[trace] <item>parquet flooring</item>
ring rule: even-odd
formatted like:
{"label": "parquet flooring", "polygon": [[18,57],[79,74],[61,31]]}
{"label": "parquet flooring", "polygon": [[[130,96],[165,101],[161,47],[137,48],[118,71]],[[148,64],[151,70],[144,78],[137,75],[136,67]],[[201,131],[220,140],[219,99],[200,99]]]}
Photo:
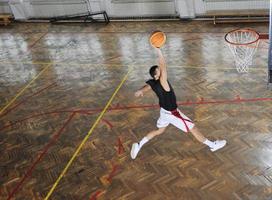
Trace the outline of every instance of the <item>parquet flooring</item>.
{"label": "parquet flooring", "polygon": [[[234,66],[233,59],[223,38],[225,33],[243,24],[214,26],[207,22],[176,22],[136,22],[83,25],[58,25],[22,23],[14,23],[0,30],[0,108],[2,108],[40,72],[49,64],[50,65],[0,116],[0,199],[39,200],[45,197],[110,98],[119,83],[131,67],[134,67],[128,78],[115,97],[110,107],[58,185],[50,198],[56,200],[102,199],[160,200],[170,199],[193,200],[267,200],[272,199],[272,161],[271,90],[267,89],[267,43],[263,42],[255,57],[252,68],[248,74],[238,74]],[[214,153],[187,134],[169,126],[166,132],[145,145],[136,160],[132,160],[129,154],[132,143],[141,139],[147,132],[156,128],[156,121],[159,115],[156,96],[151,92],[138,99],[134,97],[134,92],[143,85],[148,78],[148,70],[151,65],[156,64],[156,55],[147,42],[149,33],[157,29],[165,31],[168,39],[163,51],[167,61],[169,78],[175,91],[181,110],[196,122],[203,134],[212,139],[227,139],[228,145],[223,149]],[[261,32],[268,32],[268,24],[245,24]]]}

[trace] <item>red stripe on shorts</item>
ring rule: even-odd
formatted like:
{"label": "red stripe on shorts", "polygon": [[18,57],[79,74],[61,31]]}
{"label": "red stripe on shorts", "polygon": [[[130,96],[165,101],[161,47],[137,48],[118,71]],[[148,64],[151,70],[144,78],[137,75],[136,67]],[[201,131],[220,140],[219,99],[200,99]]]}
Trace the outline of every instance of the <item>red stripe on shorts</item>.
{"label": "red stripe on shorts", "polygon": [[182,120],[186,128],[187,132],[189,132],[189,129],[187,123],[186,125],[186,121],[192,123],[193,123],[191,120],[185,119],[181,116],[177,109],[176,109],[172,111],[171,110],[172,115],[173,115],[178,118]]}

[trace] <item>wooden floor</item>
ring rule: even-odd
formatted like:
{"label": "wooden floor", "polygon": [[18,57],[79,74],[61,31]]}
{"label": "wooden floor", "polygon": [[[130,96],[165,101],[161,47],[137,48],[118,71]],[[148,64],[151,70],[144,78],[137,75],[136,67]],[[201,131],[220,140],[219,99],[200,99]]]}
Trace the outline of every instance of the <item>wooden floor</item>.
{"label": "wooden floor", "polygon": [[[190,200],[264,200],[272,199],[272,114],[271,110],[272,92],[267,89],[267,43],[263,42],[253,62],[253,66],[248,74],[238,74],[234,66],[232,55],[224,41],[224,33],[243,26],[243,24],[214,26],[208,22],[177,22],[136,22],[85,25],[79,24],[63,25],[35,24],[16,24],[0,29],[0,169],[0,199],[36,200],[44,199],[99,116],[121,81],[126,80],[114,98],[112,103],[99,122],[84,145],[54,189],[49,199],[56,200],[110,199],[155,200],[175,199]],[[199,129],[210,139],[227,139],[228,145],[223,149],[214,153],[191,136],[169,126],[165,134],[151,141],[145,145],[136,160],[131,160],[129,153],[132,143],[138,141],[149,131],[155,129],[159,112],[157,99],[152,92],[139,99],[134,98],[134,91],[143,85],[148,78],[148,70],[151,65],[156,64],[156,55],[148,43],[149,33],[158,29],[166,32],[168,40],[163,50],[168,65],[169,79],[175,90],[181,110],[196,122]],[[244,26],[268,33],[268,24],[247,24]],[[127,80],[123,79],[131,67],[132,69]]]}

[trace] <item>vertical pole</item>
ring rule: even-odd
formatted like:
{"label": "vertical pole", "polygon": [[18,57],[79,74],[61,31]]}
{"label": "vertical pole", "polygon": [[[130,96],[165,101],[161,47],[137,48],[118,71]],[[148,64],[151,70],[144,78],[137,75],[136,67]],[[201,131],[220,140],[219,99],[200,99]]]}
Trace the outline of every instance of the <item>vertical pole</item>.
{"label": "vertical pole", "polygon": [[269,52],[268,59],[269,57],[268,62],[268,85],[271,86],[272,86],[272,41],[271,43],[272,39],[271,37],[272,35],[272,0],[270,0],[270,10],[269,15],[270,13],[269,22]]}

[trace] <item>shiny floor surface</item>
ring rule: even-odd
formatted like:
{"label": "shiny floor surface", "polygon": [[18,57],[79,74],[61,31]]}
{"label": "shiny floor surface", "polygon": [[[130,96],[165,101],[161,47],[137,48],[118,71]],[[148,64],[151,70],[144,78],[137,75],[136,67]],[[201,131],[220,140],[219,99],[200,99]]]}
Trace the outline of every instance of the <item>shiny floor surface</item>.
{"label": "shiny floor surface", "polygon": [[[224,39],[225,33],[233,29],[246,27],[253,28],[260,32],[268,32],[268,24],[258,24],[214,25],[210,22],[189,22],[173,21],[171,22],[112,22],[107,25],[101,24],[68,24],[52,25],[44,23],[15,23],[10,26],[0,28],[0,183],[0,199],[37,200],[47,198],[54,200],[113,199],[154,200],[176,199],[201,200],[255,200],[272,199],[272,129],[271,125],[272,115],[271,109],[272,93],[267,87],[268,41],[262,41],[249,72],[244,74],[237,73],[232,56]],[[210,139],[226,139],[228,144],[224,149],[213,153],[205,146],[199,143],[189,134],[183,133],[171,125],[164,134],[155,138],[145,145],[135,160],[131,159],[129,154],[132,143],[138,141],[150,131],[156,129],[156,122],[159,116],[158,102],[156,97],[151,91],[141,98],[134,98],[134,92],[145,84],[149,77],[148,71],[150,66],[157,63],[155,53],[148,42],[149,34],[155,30],[163,30],[167,35],[167,43],[162,49],[167,62],[169,80],[175,90],[180,109],[195,122],[197,127]],[[112,97],[112,102],[102,117],[101,113]]]}

